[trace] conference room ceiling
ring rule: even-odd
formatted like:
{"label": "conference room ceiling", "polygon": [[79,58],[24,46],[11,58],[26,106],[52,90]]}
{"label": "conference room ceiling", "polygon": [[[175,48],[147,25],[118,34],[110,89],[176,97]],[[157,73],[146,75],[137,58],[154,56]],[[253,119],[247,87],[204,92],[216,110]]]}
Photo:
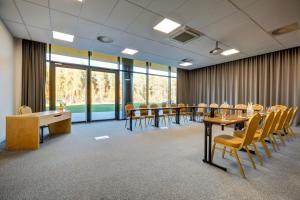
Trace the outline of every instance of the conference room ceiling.
{"label": "conference room ceiling", "polygon": [[[85,0],[81,3],[77,0],[0,0],[0,17],[11,33],[16,37],[83,49],[97,51],[125,57],[144,60],[178,67],[178,63],[185,58],[193,59],[194,66],[182,67],[188,69],[207,66],[247,57],[297,46],[300,46],[300,30],[275,37],[268,33],[278,28],[296,22],[300,23],[300,0],[294,0]],[[168,40],[168,36],[152,28],[165,17],[198,30],[205,35],[184,45]],[[208,52],[213,49],[216,41],[220,41],[219,46],[225,50],[233,48],[237,49],[241,52],[230,56],[212,55]],[[53,30],[75,35],[73,43],[64,42],[51,38]],[[101,43],[96,39],[100,34],[113,38],[114,42],[110,44]],[[121,52],[125,47],[140,50],[133,56],[125,56]]]}

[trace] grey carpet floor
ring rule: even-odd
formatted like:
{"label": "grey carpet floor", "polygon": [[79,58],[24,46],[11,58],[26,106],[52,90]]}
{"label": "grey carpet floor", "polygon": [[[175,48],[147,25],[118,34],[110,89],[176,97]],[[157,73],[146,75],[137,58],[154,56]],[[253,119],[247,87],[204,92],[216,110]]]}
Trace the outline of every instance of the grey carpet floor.
{"label": "grey carpet floor", "polygon": [[[272,152],[272,159],[263,158],[265,166],[260,166],[256,158],[257,170],[253,169],[245,153],[239,152],[240,157],[246,173],[247,179],[241,177],[233,157],[227,154],[223,160],[220,151],[216,151],[215,162],[228,168],[228,173],[203,163],[204,128],[202,123],[190,123],[179,126],[172,125],[169,129],[137,129],[133,132],[125,130],[123,121],[113,121],[88,124],[77,124],[72,126],[72,134],[63,135],[53,138],[48,138],[38,151],[13,152],[0,151],[0,200],[25,199],[40,199],[44,200],[77,199],[124,200],[140,200],[145,199],[158,200],[162,199],[175,200],[256,199],[276,200],[287,199],[300,200],[300,129],[294,129],[299,137],[287,143],[287,146],[282,146],[279,152]],[[232,128],[227,128],[222,132],[219,126],[213,129],[214,135],[221,134],[231,134]],[[95,140],[94,137],[108,135],[111,138],[104,140]],[[261,146],[260,151],[264,155]]]}

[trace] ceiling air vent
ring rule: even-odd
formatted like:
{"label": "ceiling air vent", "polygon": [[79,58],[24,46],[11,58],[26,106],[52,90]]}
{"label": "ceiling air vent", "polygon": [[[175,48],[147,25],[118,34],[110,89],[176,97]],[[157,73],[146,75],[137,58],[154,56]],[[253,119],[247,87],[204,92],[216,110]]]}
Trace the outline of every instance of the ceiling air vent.
{"label": "ceiling air vent", "polygon": [[182,44],[184,44],[202,36],[203,34],[200,32],[187,26],[185,26],[177,31],[171,35],[169,37],[170,40],[178,42]]}
{"label": "ceiling air vent", "polygon": [[279,35],[285,34],[291,32],[295,31],[299,29],[299,26],[297,22],[296,23],[290,24],[279,28],[272,31],[271,34],[276,36]]}

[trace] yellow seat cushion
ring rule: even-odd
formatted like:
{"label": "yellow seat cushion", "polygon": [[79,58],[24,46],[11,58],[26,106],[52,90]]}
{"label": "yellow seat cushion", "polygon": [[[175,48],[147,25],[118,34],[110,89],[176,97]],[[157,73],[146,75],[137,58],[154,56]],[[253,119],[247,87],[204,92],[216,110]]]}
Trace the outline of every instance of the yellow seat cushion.
{"label": "yellow seat cushion", "polygon": [[217,143],[222,144],[226,146],[237,148],[239,148],[242,143],[242,139],[241,138],[228,135],[219,135],[214,138],[214,142]]}

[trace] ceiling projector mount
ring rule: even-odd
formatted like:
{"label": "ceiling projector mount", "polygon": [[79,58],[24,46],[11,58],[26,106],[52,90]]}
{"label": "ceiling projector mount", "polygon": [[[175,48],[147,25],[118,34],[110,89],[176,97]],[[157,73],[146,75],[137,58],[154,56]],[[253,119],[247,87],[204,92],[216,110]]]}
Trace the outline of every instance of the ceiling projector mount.
{"label": "ceiling projector mount", "polygon": [[218,45],[218,41],[216,41],[216,45],[214,49],[209,52],[210,54],[217,55],[221,54],[223,51],[223,49],[219,48]]}

